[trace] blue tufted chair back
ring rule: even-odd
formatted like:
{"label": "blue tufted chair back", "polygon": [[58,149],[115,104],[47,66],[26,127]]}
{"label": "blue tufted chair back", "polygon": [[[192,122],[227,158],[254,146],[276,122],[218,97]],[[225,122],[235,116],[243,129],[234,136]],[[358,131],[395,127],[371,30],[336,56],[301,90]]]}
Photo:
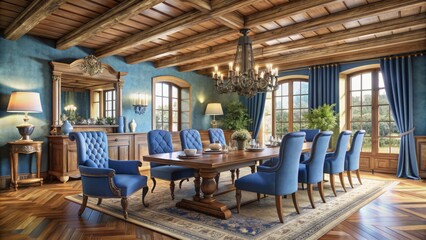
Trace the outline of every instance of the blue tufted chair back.
{"label": "blue tufted chair back", "polygon": [[210,143],[215,143],[215,141],[220,141],[218,142],[222,145],[226,145],[226,142],[223,130],[219,128],[209,128],[208,131]]}
{"label": "blue tufted chair back", "polygon": [[68,137],[72,140],[76,140],[77,150],[77,156],[78,164],[89,167],[102,168],[108,168],[108,160],[109,162],[108,153],[108,142],[107,137],[105,132],[95,131],[91,131],[87,132],[71,132]]}
{"label": "blue tufted chair back", "polygon": [[200,151],[203,149],[201,138],[199,133],[198,130],[192,129],[184,129],[186,130],[182,130],[180,133],[181,144],[182,150],[187,149],[196,149]]}
{"label": "blue tufted chair back", "polygon": [[280,159],[276,168],[275,189],[275,195],[283,195],[289,193],[296,192],[298,188],[298,178],[299,162],[302,149],[305,138],[305,132],[293,132],[285,135],[281,142],[280,149],[279,157]]}
{"label": "blue tufted chair back", "polygon": [[350,139],[351,133],[351,131],[342,131],[339,135],[335,151],[332,157],[336,159],[330,163],[330,169],[329,167],[327,162],[327,167],[325,164],[325,168],[329,169],[327,172],[330,173],[334,174],[339,173],[344,171],[344,167],[346,151]]}
{"label": "blue tufted chair back", "polygon": [[299,131],[307,133],[305,138],[307,142],[311,142],[313,141],[316,134],[320,133],[320,129],[302,129]]}
{"label": "blue tufted chair back", "polygon": [[363,139],[365,135],[365,130],[358,130],[354,135],[351,146],[350,150],[346,153],[345,170],[351,170],[349,171],[357,170],[359,167],[359,163],[361,148],[362,150]]}
{"label": "blue tufted chair back", "polygon": [[324,131],[319,133],[314,137],[312,146],[313,146],[310,157],[307,162],[307,183],[317,183],[323,180],[323,174],[324,162],[326,154],[330,139],[333,133],[332,131]]}
{"label": "blue tufted chair back", "polygon": [[[173,152],[173,148],[172,139],[170,132],[163,130],[153,130],[147,133],[149,155],[150,154],[168,153]],[[152,167],[160,166],[163,164],[150,163],[151,168]]]}

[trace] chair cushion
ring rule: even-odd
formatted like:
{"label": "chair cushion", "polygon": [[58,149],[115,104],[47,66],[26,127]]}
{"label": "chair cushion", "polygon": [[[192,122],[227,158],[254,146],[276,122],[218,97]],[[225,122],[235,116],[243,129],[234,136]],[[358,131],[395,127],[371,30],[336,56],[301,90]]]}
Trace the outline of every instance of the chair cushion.
{"label": "chair cushion", "polygon": [[114,176],[114,182],[117,187],[121,190],[121,195],[124,196],[128,196],[132,194],[147,185],[147,178],[146,176],[138,175],[118,174]]}
{"label": "chair cushion", "polygon": [[235,183],[235,187],[240,190],[248,191],[252,192],[275,195],[276,194],[275,189],[275,184],[271,184],[275,182],[275,172],[269,173],[261,172],[257,172],[252,174],[248,175],[236,180]]}
{"label": "chair cushion", "polygon": [[177,180],[194,177],[194,169],[180,166],[170,165],[161,165],[163,166],[158,166],[150,169],[152,179],[153,178],[158,178],[171,181]]}

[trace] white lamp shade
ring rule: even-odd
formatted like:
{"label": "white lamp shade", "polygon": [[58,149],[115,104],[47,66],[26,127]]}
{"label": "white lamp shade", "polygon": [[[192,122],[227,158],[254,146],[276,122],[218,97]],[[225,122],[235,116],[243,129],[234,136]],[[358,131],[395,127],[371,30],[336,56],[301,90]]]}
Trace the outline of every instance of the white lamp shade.
{"label": "white lamp shade", "polygon": [[36,92],[12,92],[9,102],[7,110],[7,112],[23,112],[34,113],[38,113],[42,112],[42,108],[40,98],[40,94]]}
{"label": "white lamp shade", "polygon": [[208,103],[207,107],[206,108],[205,115],[223,115],[223,112],[222,107],[220,103]]}

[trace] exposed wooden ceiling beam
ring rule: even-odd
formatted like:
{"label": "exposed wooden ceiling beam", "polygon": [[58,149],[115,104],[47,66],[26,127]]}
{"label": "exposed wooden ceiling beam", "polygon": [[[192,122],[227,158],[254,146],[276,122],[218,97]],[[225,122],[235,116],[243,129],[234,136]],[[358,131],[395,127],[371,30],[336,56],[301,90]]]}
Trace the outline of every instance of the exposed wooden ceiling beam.
{"label": "exposed wooden ceiling beam", "polygon": [[[364,37],[369,35],[382,33],[394,30],[406,29],[408,27],[426,27],[426,13],[407,17],[394,19],[382,22],[367,25],[340,31],[331,33],[279,44],[265,47],[261,47],[253,50],[255,58],[271,56],[271,55],[309,48],[324,45],[324,44],[338,42],[357,37]],[[179,70],[184,72],[197,70],[210,67],[216,65],[226,64],[234,59],[234,55],[224,57],[220,57],[206,60],[201,62],[197,62],[181,66]]]}
{"label": "exposed wooden ceiling beam", "polygon": [[208,12],[212,10],[212,8],[209,0],[180,0],[180,2],[181,2],[188,5],[193,7],[197,9],[202,12]]}
{"label": "exposed wooden ceiling beam", "polygon": [[92,37],[117,24],[128,20],[133,17],[137,15],[141,12],[154,6],[164,1],[165,0],[147,0],[143,1],[137,0],[126,0],[121,3],[117,6],[111,9],[97,18],[96,18],[79,28],[69,33],[57,41],[56,48],[63,50],[78,44]]}
{"label": "exposed wooden ceiling beam", "polygon": [[191,11],[173,19],[162,23],[144,31],[133,35],[127,38],[99,49],[95,54],[99,57],[103,57],[116,54],[138,45],[143,44],[156,39],[161,36],[164,36],[179,31],[221,15],[234,11],[234,10],[251,4],[257,0],[248,0],[244,1],[236,0],[225,0],[226,5],[220,4],[220,6],[215,8],[209,13],[204,13],[197,11]]}
{"label": "exposed wooden ceiling beam", "polygon": [[25,10],[20,13],[12,23],[8,26],[4,32],[5,38],[9,40],[16,40],[18,39],[27,33],[32,29],[39,23],[60,7],[64,3],[68,0],[33,0],[28,6]]}
{"label": "exposed wooden ceiling beam", "polygon": [[[396,0],[386,0],[384,1],[376,2],[335,13],[325,16],[307,21],[298,23],[281,28],[268,31],[251,36],[254,45],[259,44],[276,39],[315,30],[322,28],[357,20],[389,12],[398,11],[394,9],[404,9],[416,6],[420,6],[424,5],[424,0],[408,0],[404,1]],[[181,55],[161,60],[156,62],[155,65],[158,68],[174,66],[186,64],[194,61],[198,61],[213,57],[218,54],[229,53],[231,51],[235,51],[235,42],[228,42],[223,44],[222,44]],[[289,12],[289,16],[294,15]]]}
{"label": "exposed wooden ceiling beam", "polygon": [[[140,62],[152,60],[156,57],[160,57],[167,54],[174,54],[183,49],[197,45],[206,44],[210,42],[215,41],[219,38],[226,36],[235,35],[237,34],[235,30],[230,29],[226,27],[221,27],[213,30],[209,30],[193,36],[175,41],[168,44],[163,45],[145,50],[129,56],[125,57],[126,62],[129,64],[134,64]],[[212,34],[217,38],[211,38]]]}
{"label": "exposed wooden ceiling beam", "polygon": [[341,0],[314,0],[316,1],[308,0],[299,0],[297,1],[292,1],[272,8],[267,10],[258,12],[254,14],[247,16],[246,22],[246,26],[250,28],[271,22],[271,21],[281,19],[293,15],[304,13],[309,9],[315,7],[322,6],[329,3],[334,2],[343,1]]}
{"label": "exposed wooden ceiling beam", "polygon": [[218,18],[215,19],[220,22],[222,24],[232,29],[234,29],[238,30],[244,27],[245,25],[244,21],[244,17],[239,14],[235,12],[231,12],[218,17]]}

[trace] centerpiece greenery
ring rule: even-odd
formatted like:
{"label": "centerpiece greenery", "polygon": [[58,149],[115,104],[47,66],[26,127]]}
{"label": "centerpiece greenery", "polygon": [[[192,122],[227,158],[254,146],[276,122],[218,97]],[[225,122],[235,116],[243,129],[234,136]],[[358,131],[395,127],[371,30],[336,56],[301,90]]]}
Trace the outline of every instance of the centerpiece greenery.
{"label": "centerpiece greenery", "polygon": [[251,135],[248,130],[244,129],[241,129],[236,131],[231,135],[231,139],[237,141],[237,146],[239,151],[240,150],[244,149],[245,142],[250,139],[251,139]]}

